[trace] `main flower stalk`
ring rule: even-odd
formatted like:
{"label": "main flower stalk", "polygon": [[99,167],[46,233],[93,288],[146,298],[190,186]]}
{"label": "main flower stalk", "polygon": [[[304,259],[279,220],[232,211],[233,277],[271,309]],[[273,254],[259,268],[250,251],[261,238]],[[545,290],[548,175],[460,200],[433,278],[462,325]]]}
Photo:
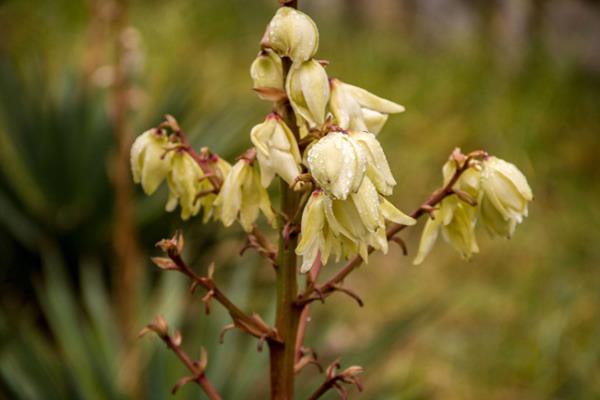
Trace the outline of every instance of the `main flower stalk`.
{"label": "main flower stalk", "polygon": [[[279,400],[287,399],[293,399],[294,391],[295,346],[297,335],[298,325],[301,309],[296,303],[297,291],[297,257],[294,251],[297,244],[297,233],[286,234],[289,229],[282,229],[279,238],[279,255],[276,267],[276,288],[277,292],[276,313],[276,329],[283,343],[271,342],[269,347],[270,353],[271,398]],[[287,215],[294,215],[299,205],[299,195],[288,188],[288,184],[281,180],[281,204],[283,212]]]}
{"label": "main flower stalk", "polygon": [[[292,220],[298,213],[301,197],[298,192],[293,191],[288,183],[280,178],[281,211],[287,221],[282,227],[279,233],[278,248],[278,257],[276,265],[276,318],[275,327],[283,343],[269,342],[270,362],[271,400],[291,400],[294,396],[295,357],[295,348],[301,309],[296,303],[298,291],[297,278],[297,256],[295,250],[298,240],[297,221]],[[294,113],[288,101],[281,101],[274,106],[293,132],[295,137],[299,137],[296,126]],[[284,57],[283,62],[284,77],[289,72],[290,60]]]}

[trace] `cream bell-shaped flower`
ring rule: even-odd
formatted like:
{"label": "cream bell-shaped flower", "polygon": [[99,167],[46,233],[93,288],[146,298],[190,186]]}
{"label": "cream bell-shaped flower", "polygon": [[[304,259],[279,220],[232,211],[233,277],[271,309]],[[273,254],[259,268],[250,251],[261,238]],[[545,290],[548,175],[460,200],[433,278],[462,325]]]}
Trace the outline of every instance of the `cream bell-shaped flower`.
{"label": "cream bell-shaped flower", "polygon": [[388,114],[381,113],[370,109],[362,108],[362,115],[364,122],[366,126],[366,130],[376,135],[381,131],[388,119]]}
{"label": "cream bell-shaped flower", "polygon": [[237,218],[246,232],[250,232],[261,210],[271,225],[274,221],[275,216],[271,208],[271,204],[268,194],[260,182],[259,174],[246,158],[242,158],[234,165],[226,178],[214,203],[218,211],[218,216],[226,227],[230,227]]}
{"label": "cream bell-shaped flower", "polygon": [[482,162],[481,184],[483,195],[480,205],[480,218],[486,229],[490,234],[508,238],[512,236],[516,227],[528,213],[528,203],[533,200],[533,194],[525,176],[515,165],[495,157],[489,157]]}
{"label": "cream bell-shaped flower", "polygon": [[305,62],[294,64],[291,68],[288,75],[286,83],[286,91],[291,104],[296,114],[302,118],[307,123],[309,128],[319,128],[324,124],[325,120],[326,107],[329,100],[330,92],[327,74],[321,64],[315,60],[310,60]]}
{"label": "cream bell-shaped flower", "polygon": [[209,163],[211,165],[214,172],[218,178],[222,181],[224,181],[230,172],[232,167],[228,162],[217,155],[214,154],[210,156]]}
{"label": "cream bell-shaped flower", "polygon": [[146,194],[150,195],[155,192],[158,187],[167,176],[171,168],[172,151],[167,152],[168,139],[167,135],[155,129],[152,129],[145,132],[136,138],[131,148],[130,157],[131,168],[134,182],[141,183],[143,189]]}
{"label": "cream bell-shaped flower", "polygon": [[[437,210],[433,211],[432,218],[428,219],[423,230],[417,256],[413,262],[416,265],[420,264],[431,251],[441,231],[443,238],[465,259],[470,259],[472,255],[479,252],[475,234],[475,228],[477,220],[477,207],[466,202],[455,195],[446,198],[441,202]],[[476,201],[481,197],[480,182],[481,171],[475,166],[466,170],[461,176],[453,187],[457,191],[461,191]],[[455,171],[456,165],[454,161],[448,161],[443,167],[444,184],[448,183]]]}
{"label": "cream bell-shaped flower", "polygon": [[341,132],[331,132],[308,148],[307,165],[311,174],[320,187],[336,199],[345,200],[349,194],[358,191],[367,170],[367,156],[362,146],[349,135]]}
{"label": "cream bell-shaped flower", "polygon": [[264,122],[255,126],[251,132],[251,140],[257,151],[257,157],[261,171],[261,182],[264,187],[268,187],[276,174],[290,185],[294,183],[296,178],[301,172],[300,164],[302,160],[300,154],[297,142],[292,132],[279,115],[275,113],[269,114]]}
{"label": "cream bell-shaped flower", "polygon": [[399,113],[406,110],[403,106],[377,96],[363,89],[343,82],[337,79],[330,79],[331,93],[329,107],[336,121],[337,125],[344,129],[360,131],[369,131],[377,135],[387,120],[388,114]]}
{"label": "cream bell-shaped flower", "polygon": [[282,62],[280,57],[271,49],[263,49],[258,55],[252,64],[250,70],[250,74],[253,81],[253,87],[257,92],[259,97],[264,100],[275,101],[279,99],[279,94],[274,92],[284,92],[284,79]]}
{"label": "cream bell-shaped flower", "polygon": [[204,198],[197,199],[197,195],[203,191],[209,191],[214,189],[207,179],[202,179],[205,175],[200,167],[190,154],[184,151],[176,151],[172,158],[172,167],[167,177],[169,192],[169,198],[165,209],[170,212],[174,210],[179,203],[181,210],[181,217],[184,221],[197,214],[203,205],[208,208],[207,213],[212,207],[212,201],[208,204]]}
{"label": "cream bell-shaped flower", "polygon": [[374,134],[367,132],[359,132],[355,131],[348,134],[363,148],[367,158],[367,165],[366,174],[371,180],[377,189],[377,191],[383,195],[388,196],[392,194],[396,182],[392,174],[383,149]]}
{"label": "cream bell-shaped flower", "polygon": [[338,262],[341,257],[348,259],[359,254],[367,264],[368,262],[369,246],[387,253],[388,247],[385,222],[389,221],[406,225],[413,225],[417,222],[412,218],[404,214],[377,193],[376,189],[369,179],[365,177],[359,191],[346,200],[336,200],[320,190],[314,192],[308,202],[303,214],[301,230],[301,238],[296,252],[303,257],[301,272],[307,272],[311,267],[319,253],[324,265],[333,254]]}
{"label": "cream bell-shaped flower", "polygon": [[355,206],[361,221],[365,227],[369,232],[374,232],[380,228],[385,228],[385,222],[390,221],[399,224],[410,226],[416,224],[416,220],[400,211],[391,203],[378,193],[374,184],[368,177],[365,177],[357,193],[351,194],[351,199]]}
{"label": "cream bell-shaped flower", "polygon": [[280,7],[270,22],[261,41],[261,45],[267,48],[271,48],[281,56],[286,56],[291,58],[295,62],[302,62],[308,60],[314,56],[318,49],[319,41],[319,33],[315,22],[307,15],[302,12],[290,7]]}
{"label": "cream bell-shaped flower", "polygon": [[[332,255],[337,261],[342,257],[348,259],[356,255],[360,249],[355,240],[351,240],[346,236],[340,234],[340,227],[331,227],[330,223],[339,224],[335,217],[332,217],[334,204],[334,200],[322,190],[317,190],[313,192],[306,205],[303,212],[301,226],[301,235],[300,240],[296,249],[296,254],[302,257],[302,263],[300,269],[301,273],[306,273],[311,269],[318,256],[324,266]],[[350,201],[338,201],[341,203],[352,205]],[[368,253],[366,245],[363,245],[364,253]]]}
{"label": "cream bell-shaped flower", "polygon": [[344,236],[355,244],[356,250],[368,264],[368,246],[371,246],[387,254],[388,242],[386,234],[386,220],[405,225],[413,225],[417,222],[411,217],[404,214],[383,197],[379,195],[374,185],[369,178],[365,176],[358,191],[350,195],[350,200],[332,200],[332,206],[327,211],[328,221],[334,234]]}
{"label": "cream bell-shaped flower", "polygon": [[319,190],[312,193],[305,206],[302,217],[301,224],[302,235],[295,251],[297,255],[302,256],[302,263],[300,269],[300,273],[306,273],[311,269],[314,262],[319,254],[324,265],[329,257],[329,252],[321,251],[321,248],[327,248],[326,239],[333,240],[327,236],[327,231],[324,204],[326,197],[325,193]]}

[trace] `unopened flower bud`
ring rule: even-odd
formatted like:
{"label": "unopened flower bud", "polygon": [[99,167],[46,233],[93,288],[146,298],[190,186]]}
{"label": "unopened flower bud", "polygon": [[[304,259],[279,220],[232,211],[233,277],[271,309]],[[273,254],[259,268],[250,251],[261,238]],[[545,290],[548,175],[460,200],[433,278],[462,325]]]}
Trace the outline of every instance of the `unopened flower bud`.
{"label": "unopened flower bud", "polygon": [[288,56],[295,62],[302,62],[312,58],[318,49],[319,41],[319,35],[317,27],[313,20],[307,15],[295,9],[288,7],[280,7],[268,25],[265,33],[261,42],[262,46],[273,49],[281,56]]}
{"label": "unopened flower bud", "polygon": [[218,214],[221,220],[226,227],[230,227],[237,218],[246,232],[250,232],[261,210],[271,224],[274,220],[274,216],[268,194],[260,182],[260,178],[256,170],[246,159],[242,158],[233,166],[229,174],[226,178],[214,203],[218,210]]}
{"label": "unopened flower bud", "polygon": [[284,83],[282,62],[279,56],[273,50],[266,49],[261,51],[252,64],[250,70],[250,74],[253,81],[253,87],[257,92],[259,97],[264,100],[273,101],[278,100],[280,95],[278,92],[284,92]]}
{"label": "unopened flower bud", "polygon": [[331,87],[331,94],[329,106],[338,126],[344,129],[359,131],[363,131],[367,130],[375,134],[381,130],[387,119],[387,114],[399,113],[405,110],[403,106],[377,96],[363,89],[343,82],[337,79],[331,79],[330,83]]}
{"label": "unopened flower bud", "polygon": [[322,126],[325,121],[325,113],[330,93],[328,78],[324,68],[315,59],[293,65],[287,77],[286,90],[288,97],[295,112],[307,122],[309,128],[317,128]]}
{"label": "unopened flower bud", "polygon": [[358,142],[348,135],[340,132],[331,132],[310,147],[308,152],[307,163],[311,174],[318,184],[335,198],[345,200],[349,194],[358,191],[361,184],[367,168],[366,156],[365,152]]}
{"label": "unopened flower bud", "polygon": [[392,174],[384,152],[380,144],[374,134],[367,132],[351,132],[350,135],[363,149],[367,158],[367,168],[366,173],[376,187],[378,192],[386,196],[391,195],[396,182]]}
{"label": "unopened flower bud", "polygon": [[265,122],[255,126],[251,132],[251,139],[257,150],[257,157],[261,171],[261,182],[264,187],[268,187],[276,173],[285,181],[291,185],[301,172],[300,166],[301,158],[296,139],[291,131],[279,115],[273,113],[267,116]]}
{"label": "unopened flower bud", "polygon": [[158,187],[166,177],[171,167],[171,162],[172,152],[165,152],[168,141],[167,135],[158,131],[153,129],[145,132],[136,138],[131,148],[130,159],[133,178],[135,183],[141,183],[144,192],[149,195],[155,192]]}
{"label": "unopened flower bud", "polygon": [[480,206],[481,220],[490,234],[509,238],[513,235],[516,225],[522,222],[523,218],[528,215],[528,203],[533,200],[533,194],[525,176],[515,165],[494,157],[490,157],[483,161],[483,167],[481,175],[481,183],[483,194]]}

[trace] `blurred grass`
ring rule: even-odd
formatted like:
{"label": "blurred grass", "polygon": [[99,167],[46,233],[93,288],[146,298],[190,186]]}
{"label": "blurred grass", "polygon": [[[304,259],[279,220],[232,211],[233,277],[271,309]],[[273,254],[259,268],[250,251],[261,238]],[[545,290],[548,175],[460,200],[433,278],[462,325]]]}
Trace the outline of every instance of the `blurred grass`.
{"label": "blurred grass", "polygon": [[[313,14],[321,30],[320,57],[330,60],[329,74],[405,104],[408,112],[391,118],[380,136],[398,181],[393,201],[406,212],[417,206],[441,181],[441,166],[455,145],[467,150],[483,148],[518,165],[528,176],[536,197],[528,217],[511,241],[490,240],[480,231],[481,254],[466,264],[441,241],[423,266],[415,267],[394,247],[387,257],[376,256],[347,281],[367,302],[362,310],[344,296],[330,298],[325,306],[316,303],[307,340],[327,363],[343,354],[343,365],[364,364],[366,398],[483,398],[498,399],[597,398],[600,394],[600,246],[599,171],[597,167],[600,144],[600,76],[565,59],[558,63],[538,41],[530,44],[521,61],[512,66],[486,36],[456,45],[435,45],[416,35],[369,26],[330,12]],[[38,232],[49,241],[58,241],[69,268],[79,270],[83,252],[105,268],[111,262],[106,257],[109,190],[105,166],[111,139],[106,123],[105,88],[82,94],[78,89],[90,14],[85,2],[41,2],[6,1],[0,5],[0,20],[7,31],[0,46],[1,121],[0,128],[0,208],[3,293],[18,292],[33,274],[40,282],[35,292],[47,321],[60,311],[66,328],[78,316],[111,318],[89,286],[93,272],[82,272],[79,284],[88,298],[73,292],[69,312],[53,302],[60,301],[66,279],[42,271],[44,254],[26,239]],[[138,132],[155,125],[166,111],[176,116],[198,146],[207,145],[231,159],[249,144],[248,130],[269,111],[269,105],[253,97],[247,72],[265,24],[273,11],[272,2],[260,1],[250,6],[240,0],[203,1],[180,0],[132,2],[131,23],[139,32],[143,65],[137,79],[141,95],[134,122]],[[44,388],[41,375],[55,373],[53,387],[64,398],[79,398],[73,384],[104,384],[114,379],[114,371],[83,377],[73,375],[83,364],[63,353],[58,328],[42,324],[50,339],[40,334],[39,314],[31,306],[21,319],[8,311],[18,307],[5,300],[0,368],[3,384],[15,396],[14,385]],[[138,220],[146,249],[177,226],[184,226],[194,244],[190,256],[197,267],[216,257],[219,264],[218,279],[228,282],[241,303],[269,318],[272,277],[266,266],[257,267],[255,258],[245,255],[240,264],[231,256],[239,247],[236,233],[224,233],[216,224],[182,223],[162,215],[165,191],[151,198],[139,197]],[[209,376],[231,398],[260,398],[264,393],[266,354],[255,354],[253,342],[231,332],[226,338],[226,346],[216,346],[218,331],[228,318],[222,313],[201,318],[198,302],[177,291],[167,296],[189,304],[179,318],[192,353],[202,345],[209,347]],[[182,370],[160,345],[145,370],[150,390],[160,399]],[[9,360],[25,348],[31,357],[45,358],[37,373]],[[104,343],[96,357],[84,362],[113,366],[117,345]],[[310,367],[299,376],[308,382],[298,387],[305,394],[322,379]],[[420,232],[419,228],[404,233],[413,256]],[[140,311],[140,325],[152,314],[152,310]],[[118,386],[108,385],[116,399],[123,395]],[[194,396],[197,389],[189,386],[180,396]],[[116,341],[111,332],[103,332],[100,340]],[[304,1],[310,9],[320,9],[316,0]],[[89,321],[108,330],[108,322]],[[77,224],[60,225],[76,217]],[[61,240],[65,234],[78,240]]]}

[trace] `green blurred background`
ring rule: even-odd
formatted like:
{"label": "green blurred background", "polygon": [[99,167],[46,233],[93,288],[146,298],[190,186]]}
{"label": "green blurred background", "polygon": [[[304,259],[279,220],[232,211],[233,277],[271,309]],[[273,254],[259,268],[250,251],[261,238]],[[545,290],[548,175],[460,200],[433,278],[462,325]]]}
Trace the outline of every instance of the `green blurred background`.
{"label": "green blurred background", "polygon": [[[184,278],[156,271],[147,258],[158,253],[152,244],[182,227],[186,233],[188,261],[201,272],[212,259],[217,262],[216,278],[244,308],[272,319],[273,273],[256,255],[234,256],[244,243],[240,229],[224,230],[218,223],[181,222],[175,214],[165,214],[166,189],[148,198],[130,183],[124,150],[133,136],[159,123],[166,112],[175,115],[196,146],[207,146],[231,160],[249,145],[249,131],[270,109],[252,93],[248,70],[263,31],[276,6],[276,0],[122,0],[0,0],[0,359],[0,399],[164,399],[184,369],[157,339],[134,339],[135,333],[157,313],[163,313],[171,325],[183,329],[184,349],[197,355],[201,345],[209,350],[208,375],[226,399],[259,399],[267,397],[267,354],[256,352],[255,342],[231,331],[220,346],[217,333],[229,318],[216,304],[212,315],[204,317],[198,295],[189,296]],[[481,253],[465,263],[441,241],[421,267],[411,266],[422,224],[402,234],[409,246],[409,258],[394,246],[387,257],[377,255],[346,282],[363,296],[366,306],[359,308],[345,296],[331,296],[325,305],[315,304],[307,339],[325,364],[342,355],[342,365],[364,365],[365,399],[583,399],[600,398],[600,207],[600,5],[592,0],[300,0],[300,7],[312,15],[321,29],[320,57],[331,61],[328,73],[404,104],[408,112],[391,118],[380,136],[398,182],[393,199],[403,211],[411,211],[441,183],[441,166],[455,145],[466,151],[482,148],[519,166],[528,177],[536,197],[529,215],[512,240],[490,240],[483,231],[479,233]],[[299,375],[298,394],[305,397],[323,377],[309,367]],[[197,387],[183,387],[176,398],[203,398]]]}

